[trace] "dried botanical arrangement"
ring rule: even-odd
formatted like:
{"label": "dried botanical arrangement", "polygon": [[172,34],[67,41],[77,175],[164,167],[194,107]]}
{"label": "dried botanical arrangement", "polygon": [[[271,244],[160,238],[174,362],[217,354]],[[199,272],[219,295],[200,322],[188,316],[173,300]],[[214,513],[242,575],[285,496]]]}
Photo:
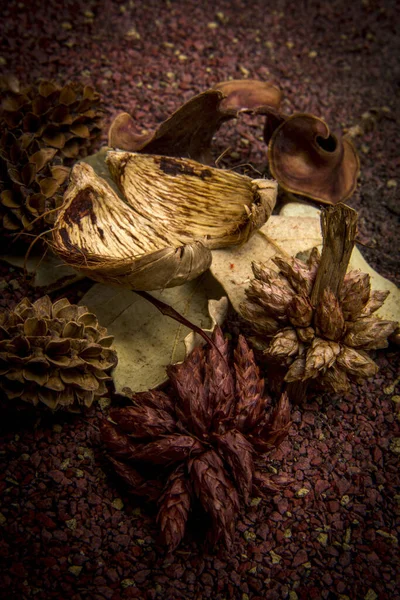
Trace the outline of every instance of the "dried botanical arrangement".
{"label": "dried botanical arrangement", "polygon": [[106,382],[112,379],[108,373],[117,364],[117,353],[111,348],[113,337],[107,335],[107,330],[99,325],[96,317],[84,306],[71,305],[68,300],[64,298],[53,303],[48,296],[43,296],[32,304],[26,297],[14,309],[0,313],[0,387],[6,394],[9,400],[20,399],[35,406],[42,404],[53,410],[61,409],[75,411],[82,407],[90,407],[94,401],[107,393]]}
{"label": "dried botanical arrangement", "polygon": [[265,347],[264,354],[268,359],[281,367],[283,380],[288,383],[292,398],[303,399],[308,381],[316,380],[318,387],[339,393],[348,391],[350,381],[358,381],[376,374],[378,367],[368,354],[368,350],[388,347],[388,338],[396,327],[396,322],[380,319],[373,314],[385,302],[388,292],[371,291],[369,275],[356,270],[345,274],[355,238],[357,217],[356,211],[340,204],[322,213],[323,249],[321,257],[315,248],[306,262],[293,258],[288,259],[277,256],[272,259],[278,270],[259,264],[252,264],[254,277],[246,291],[247,298],[241,305],[241,312]]}
{"label": "dried botanical arrangement", "polygon": [[290,411],[287,396],[283,394],[276,408],[270,411],[271,399],[264,393],[264,382],[244,337],[240,336],[232,361],[227,342],[218,326],[213,333],[214,346],[195,348],[181,364],[170,366],[168,370],[172,389],[168,394],[157,390],[132,394],[133,406],[112,409],[110,415],[113,422],[104,419],[101,430],[102,438],[116,473],[128,484],[130,492],[158,502],[158,519],[163,540],[170,550],[174,550],[183,539],[190,512],[197,500],[211,521],[210,540],[215,543],[221,540],[229,548],[233,543],[236,517],[242,503],[247,504],[253,491],[259,494],[276,489],[275,483],[258,469],[261,455],[280,443],[287,434],[290,424]]}
{"label": "dried botanical arrangement", "polygon": [[[54,222],[54,214],[45,214],[61,205],[71,164],[91,152],[101,133],[102,113],[99,94],[90,86],[83,86],[77,83],[70,83],[61,87],[49,81],[43,81],[28,87],[21,87],[15,79],[3,80],[0,89],[0,230],[4,233],[18,233],[21,229],[37,232],[45,229],[43,221],[48,224]],[[34,221],[42,215],[43,219]]]}
{"label": "dried botanical arrangement", "polygon": [[66,263],[80,270],[92,279],[137,290],[150,290],[179,285],[196,277],[207,269],[211,262],[211,249],[245,242],[269,217],[275,204],[277,187],[275,182],[262,179],[255,180],[232,172],[211,168],[191,160],[124,152],[109,151],[106,160],[113,179],[108,181],[97,175],[90,165],[79,162],[72,170],[69,186],[67,190],[52,233],[52,248]]}
{"label": "dried botanical arrangement", "polygon": [[127,113],[120,113],[110,126],[108,143],[111,147],[149,154],[162,154],[168,156],[188,157],[208,164],[212,162],[211,141],[223,122],[245,113],[265,116],[264,138],[268,146],[268,160],[272,175],[283,189],[327,204],[335,204],[349,198],[356,188],[359,171],[359,161],[357,153],[350,139],[335,136],[323,120],[313,115],[300,113],[288,116],[280,112],[282,93],[273,83],[254,80],[233,80],[222,82],[189,100],[153,132],[148,134],[138,134],[133,118]]}

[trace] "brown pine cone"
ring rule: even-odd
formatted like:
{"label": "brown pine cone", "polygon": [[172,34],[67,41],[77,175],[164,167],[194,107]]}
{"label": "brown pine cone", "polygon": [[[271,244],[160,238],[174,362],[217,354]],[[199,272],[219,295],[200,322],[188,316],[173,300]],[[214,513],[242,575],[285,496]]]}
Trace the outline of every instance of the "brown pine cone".
{"label": "brown pine cone", "polygon": [[379,319],[372,314],[381,307],[389,292],[371,291],[369,275],[358,271],[351,271],[346,275],[338,298],[329,290],[325,290],[316,307],[311,304],[311,295],[320,259],[318,251],[315,247],[306,263],[294,258],[286,260],[276,256],[273,261],[280,271],[274,271],[261,265],[253,265],[254,278],[246,292],[247,299],[240,306],[242,315],[250,324],[258,338],[269,344],[264,353],[269,360],[285,368],[285,382],[313,380],[321,387],[338,393],[348,391],[350,380],[358,381],[376,374],[378,367],[365,351],[388,347],[387,339],[397,326],[394,322]]}
{"label": "brown pine cone", "polygon": [[48,296],[44,296],[32,304],[26,297],[14,309],[0,314],[0,386],[10,400],[19,398],[36,406],[41,403],[53,410],[62,409],[73,411],[85,406],[89,408],[95,399],[107,393],[105,382],[111,379],[109,372],[117,363],[116,352],[110,347],[113,341],[113,336],[107,336],[107,330],[99,325],[96,316],[83,306],[71,305],[67,299],[61,299],[53,304]]}
{"label": "brown pine cone", "polygon": [[278,488],[267,478],[264,486],[262,472],[254,479],[259,456],[278,445],[287,434],[290,426],[290,411],[287,396],[283,395],[276,408],[270,411],[271,400],[265,393],[263,380],[245,339],[241,335],[232,361],[227,343],[220,329],[216,328],[213,335],[214,347],[194,349],[184,362],[168,368],[172,392],[168,395],[157,390],[134,394],[124,391],[134,401],[132,406],[111,410],[110,415],[114,423],[105,420],[102,425],[102,438],[118,474],[128,483],[131,493],[139,495],[149,494],[143,483],[151,474],[150,487],[154,491],[154,471],[163,487],[158,499],[159,507],[158,519],[163,540],[170,550],[175,549],[184,536],[187,519],[195,497],[211,519],[212,527],[210,537],[212,542],[223,541],[228,547],[233,543],[235,521],[241,502],[247,504],[253,492],[273,491]]}
{"label": "brown pine cone", "polygon": [[19,90],[13,86],[4,86],[0,91],[0,230],[4,233],[15,233],[26,227],[30,231],[43,231],[46,225],[54,222],[54,212],[31,226],[31,222],[42,214],[59,206],[65,189],[70,167],[77,160],[84,157],[91,151],[101,134],[102,114],[99,94],[89,86],[71,83],[61,88],[50,81],[43,81],[36,85]]}

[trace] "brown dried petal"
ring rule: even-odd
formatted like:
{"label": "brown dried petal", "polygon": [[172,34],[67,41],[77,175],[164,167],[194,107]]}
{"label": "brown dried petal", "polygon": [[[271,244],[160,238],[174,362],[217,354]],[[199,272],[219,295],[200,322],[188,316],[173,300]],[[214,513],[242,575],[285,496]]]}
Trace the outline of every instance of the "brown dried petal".
{"label": "brown dried petal", "polygon": [[272,260],[279,267],[280,271],[285,277],[297,294],[301,294],[307,296],[309,296],[311,292],[313,281],[312,274],[308,266],[300,260],[293,257],[288,259],[284,259],[279,256],[275,256]]}
{"label": "brown dried petal", "polygon": [[370,294],[370,277],[367,273],[363,273],[358,270],[353,270],[346,274],[340,291],[339,298],[343,314],[346,321],[351,320],[355,320],[360,314],[369,300]]}
{"label": "brown dried petal", "polygon": [[286,393],[283,393],[280,398],[278,404],[264,424],[260,427],[256,428],[250,440],[257,451],[264,453],[268,451],[273,447],[278,447],[288,434],[291,425],[290,414],[290,405],[288,397]]}
{"label": "brown dried petal", "polygon": [[328,340],[339,341],[343,335],[344,329],[344,317],[339,302],[336,297],[330,289],[325,289],[318,303],[315,311],[314,324],[317,335],[327,338]]}
{"label": "brown dried petal", "polygon": [[234,537],[234,529],[235,519],[240,506],[238,495],[223,466],[222,460],[212,449],[189,461],[189,472],[193,480],[195,491],[204,509],[211,517],[213,526],[212,539],[215,543],[222,538],[229,549],[232,546]]}
{"label": "brown dried petal", "polygon": [[249,288],[246,289],[246,296],[252,301],[262,306],[267,314],[275,318],[281,317],[285,317],[287,313],[287,308],[295,293],[279,285],[273,283],[271,284],[265,283],[255,279],[251,281]]}
{"label": "brown dried petal", "polygon": [[301,342],[308,345],[311,344],[311,343],[315,336],[315,331],[312,327],[308,327],[302,328],[300,327],[296,329],[297,335],[300,341]]}
{"label": "brown dried petal", "polygon": [[135,459],[156,464],[164,465],[188,459],[190,456],[198,454],[204,451],[204,446],[196,439],[188,435],[173,434],[146,444],[135,452]]}
{"label": "brown dried petal", "polygon": [[389,290],[381,291],[375,290],[371,290],[369,299],[362,311],[360,315],[361,317],[365,317],[369,316],[379,309],[384,303],[386,299],[390,293]]}
{"label": "brown dried petal", "polygon": [[265,309],[254,303],[247,300],[240,304],[240,312],[243,318],[250,322],[253,330],[257,333],[269,337],[273,336],[279,330],[279,324],[277,320],[267,315]]}
{"label": "brown dried petal", "polygon": [[267,399],[263,397],[264,391],[264,380],[261,378],[259,369],[255,362],[253,351],[250,349],[244,337],[240,335],[238,340],[238,344],[234,354],[234,363],[236,375],[236,403],[233,424],[242,432],[252,429],[256,426],[265,414]]}
{"label": "brown dried petal", "polygon": [[231,414],[235,395],[235,386],[233,376],[228,361],[228,341],[224,337],[221,328],[218,326],[214,329],[212,338],[216,347],[210,346],[207,352],[207,358],[205,365],[204,390],[205,390],[204,405],[208,413],[207,418],[207,425],[211,424],[211,419],[216,424],[224,420]]}
{"label": "brown dried petal", "polygon": [[316,336],[313,341],[310,348],[307,350],[306,357],[306,365],[304,379],[312,378],[317,376],[319,371],[326,369],[332,366],[340,352],[340,346],[336,342],[324,340]]}
{"label": "brown dried petal", "polygon": [[178,396],[178,401],[176,407],[177,414],[182,421],[192,431],[199,435],[206,431],[209,417],[208,408],[208,396],[203,384],[204,374],[204,352],[203,348],[195,348],[183,363],[169,366],[167,372],[172,384],[175,388]]}
{"label": "brown dried petal", "polygon": [[288,316],[290,321],[293,326],[298,327],[308,327],[311,323],[313,315],[313,308],[308,298],[305,295],[297,294],[291,301],[288,306]]}
{"label": "brown dried petal", "polygon": [[378,367],[374,361],[365,353],[362,351],[358,351],[349,347],[343,347],[337,358],[337,362],[346,372],[349,376],[358,378],[361,377],[373,377],[378,371]]}
{"label": "brown dried petal", "polygon": [[126,434],[123,434],[118,431],[113,424],[106,420],[103,420],[100,424],[101,438],[107,449],[111,455],[119,459],[134,459],[137,447],[132,442]]}
{"label": "brown dried petal", "polygon": [[159,500],[159,509],[157,517],[157,521],[160,525],[162,538],[170,551],[174,551],[184,537],[185,530],[191,503],[191,496],[189,483],[184,469],[181,464],[169,477],[162,495]]}
{"label": "brown dried petal", "polygon": [[140,404],[142,403],[155,409],[160,409],[172,415],[176,414],[175,413],[175,408],[174,404],[172,400],[168,395],[161,391],[157,390],[151,390],[146,392],[134,393],[129,388],[125,387],[122,391],[124,395],[132,399],[135,403]]}
{"label": "brown dried petal", "polygon": [[141,405],[110,410],[110,415],[113,421],[115,421],[122,430],[130,434],[130,436],[136,438],[157,437],[165,434],[172,433],[175,429],[176,423],[170,414],[160,409],[155,409],[144,404],[139,404]]}
{"label": "brown dried petal", "polygon": [[254,469],[253,457],[252,456],[254,449],[251,443],[238,431],[232,430],[220,435],[216,436],[215,441],[222,455],[225,462],[229,465],[231,475],[237,485],[239,490],[243,496],[245,502],[247,505],[252,489],[252,477]]}
{"label": "brown dried petal", "polygon": [[306,360],[305,353],[295,359],[290,366],[284,378],[285,382],[303,381],[305,378]]}
{"label": "brown dried petal", "polygon": [[273,338],[265,354],[269,357],[279,361],[284,361],[285,362],[291,357],[297,355],[300,349],[299,343],[295,329],[291,328],[285,328],[277,333]]}
{"label": "brown dried petal", "polygon": [[386,348],[388,345],[388,338],[398,326],[395,322],[384,320],[382,320],[372,316],[358,319],[352,323],[347,324],[346,333],[343,341],[345,345],[356,348],[371,349],[375,349]]}

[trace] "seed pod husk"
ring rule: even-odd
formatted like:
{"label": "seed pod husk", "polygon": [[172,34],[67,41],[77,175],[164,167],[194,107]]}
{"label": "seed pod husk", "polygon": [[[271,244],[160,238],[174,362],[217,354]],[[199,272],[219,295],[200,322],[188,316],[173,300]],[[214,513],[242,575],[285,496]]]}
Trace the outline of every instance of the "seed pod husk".
{"label": "seed pod husk", "polygon": [[187,159],[177,159],[124,152],[110,152],[106,161],[123,195],[119,195],[104,178],[98,176],[89,164],[79,163],[74,166],[62,208],[58,214],[52,236],[52,248],[70,265],[97,281],[139,290],[151,290],[180,285],[196,277],[211,265],[211,249],[244,242],[268,219],[276,200],[276,183],[263,180],[254,180],[237,174],[208,167]]}

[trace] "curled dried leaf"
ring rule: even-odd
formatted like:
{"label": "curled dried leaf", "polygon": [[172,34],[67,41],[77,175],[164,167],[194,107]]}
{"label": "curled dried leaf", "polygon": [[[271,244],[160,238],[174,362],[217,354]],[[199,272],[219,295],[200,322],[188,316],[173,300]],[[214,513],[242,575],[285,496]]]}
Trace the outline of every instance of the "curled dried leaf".
{"label": "curled dried leaf", "polygon": [[273,115],[278,111],[281,100],[281,91],[271,83],[252,80],[233,80],[217,84],[214,88],[206,91],[192,98],[183,105],[158,127],[156,131],[146,134],[139,134],[133,118],[127,113],[122,113],[115,118],[110,127],[108,138],[108,145],[113,148],[117,148],[134,152],[145,152],[149,154],[155,154],[178,157],[189,157],[202,163],[211,163],[211,141],[223,122],[238,117],[241,112],[256,114]]}
{"label": "curled dried leaf", "polygon": [[354,147],[350,140],[346,138],[339,139],[331,133],[326,123],[321,119],[309,114],[296,114],[287,118],[277,128],[270,139],[268,151],[270,168],[274,177],[285,190],[329,204],[334,204],[342,202],[352,195],[356,187],[359,170],[359,160]]}

